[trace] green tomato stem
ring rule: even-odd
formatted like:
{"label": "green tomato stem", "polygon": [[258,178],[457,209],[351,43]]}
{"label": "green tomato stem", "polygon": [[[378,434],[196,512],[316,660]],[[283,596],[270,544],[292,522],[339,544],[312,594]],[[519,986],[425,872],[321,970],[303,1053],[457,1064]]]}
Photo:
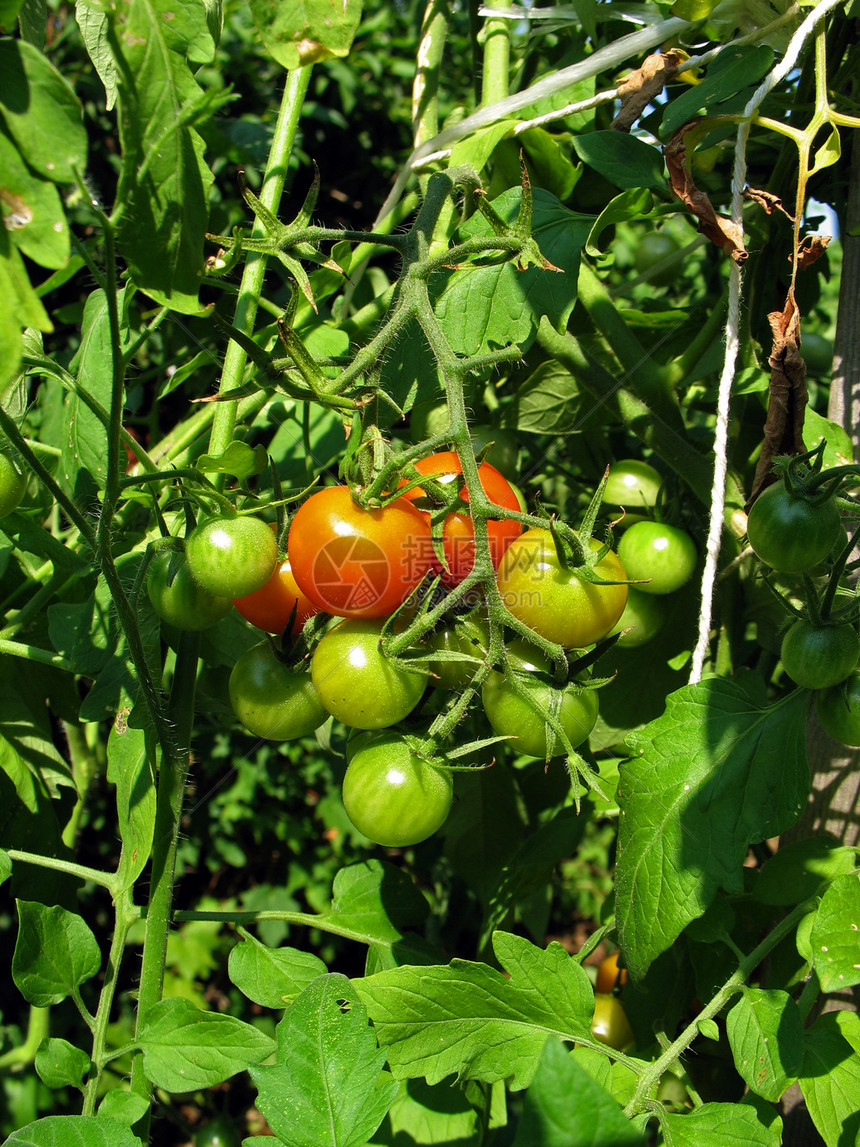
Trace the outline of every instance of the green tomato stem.
{"label": "green tomato stem", "polygon": [[633,1096],[623,1111],[626,1116],[631,1118],[647,1107],[647,1095],[662,1075],[690,1046],[699,1034],[699,1025],[703,1020],[712,1019],[723,1009],[732,997],[740,992],[746,982],[762,961],[811,909],[810,901],[796,906],[740,964],[738,968],[702,1010],[657,1060],[647,1066],[640,1076]]}
{"label": "green tomato stem", "polygon": [[[311,66],[288,72],[259,200],[271,213],[276,214],[280,203],[290,156],[311,74]],[[249,255],[244,268],[234,315],[234,327],[248,335],[252,334],[268,258],[264,254]],[[232,440],[237,416],[237,404],[233,402],[216,403],[208,450],[216,455],[224,452]],[[241,383],[248,355],[239,344],[231,339],[227,346],[220,386],[221,393],[237,388]],[[253,237],[263,237],[267,232],[258,220],[252,232]]]}

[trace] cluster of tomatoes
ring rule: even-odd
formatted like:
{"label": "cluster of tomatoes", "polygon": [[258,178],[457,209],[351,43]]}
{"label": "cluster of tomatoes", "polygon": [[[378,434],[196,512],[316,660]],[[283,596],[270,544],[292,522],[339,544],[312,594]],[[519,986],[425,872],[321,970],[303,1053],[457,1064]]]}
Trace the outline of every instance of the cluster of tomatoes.
{"label": "cluster of tomatoes", "polygon": [[662,628],[669,613],[668,599],[689,581],[697,565],[698,555],[695,544],[685,529],[651,518],[651,514],[660,503],[663,479],[657,470],[646,462],[634,459],[618,461],[610,467],[603,494],[604,504],[623,508],[624,515],[619,525],[623,530],[617,548],[618,556],[630,582],[624,612],[612,632],[619,633],[618,646],[630,648],[641,646],[652,640]]}
{"label": "cluster of tomatoes", "polygon": [[[449,591],[469,575],[475,563],[474,525],[458,456],[449,450],[418,460],[400,481],[401,494],[376,509],[360,506],[347,486],[324,487],[303,502],[290,520],[285,557],[280,556],[273,528],[255,515],[219,515],[202,520],[185,541],[184,556],[173,549],[159,550],[151,565],[148,592],[158,616],[181,629],[204,629],[234,606],[253,625],[288,642],[302,631],[308,655],[296,659],[269,638],[240,655],[231,674],[228,693],[237,718],[253,735],[277,741],[305,736],[332,716],[351,730],[342,800],[355,827],[378,843],[392,847],[418,843],[444,824],[452,802],[452,773],[444,758],[422,752],[421,739],[392,729],[415,709],[428,687],[462,690],[488,655],[489,633],[486,621],[458,614],[423,640],[418,659],[386,656],[382,633],[393,613],[412,601],[418,587],[436,584]],[[626,574],[615,553],[591,539],[593,582],[563,562],[550,529],[526,529],[514,517],[492,517],[493,506],[519,512],[518,491],[487,461],[479,463],[490,556],[501,598],[508,611],[536,633],[571,650],[598,643],[619,621],[627,599]],[[553,683],[553,666],[537,647],[521,638],[507,643],[507,673],[492,669],[482,687],[483,709],[496,736],[516,738],[517,752],[545,759],[583,744],[597,720],[597,693],[584,682]],[[320,624],[304,625],[317,614]]]}
{"label": "cluster of tomatoes", "polygon": [[[782,638],[781,659],[786,674],[800,687],[816,690],[816,707],[820,723],[828,734],[845,745],[860,746],[860,638],[852,609],[831,608],[836,596],[824,591],[825,609],[820,608],[822,601],[791,624]],[[750,545],[761,562],[775,572],[810,579],[822,571],[822,563],[845,549],[846,536],[836,497],[826,490],[808,494],[778,480],[759,495],[749,511],[748,534]]]}

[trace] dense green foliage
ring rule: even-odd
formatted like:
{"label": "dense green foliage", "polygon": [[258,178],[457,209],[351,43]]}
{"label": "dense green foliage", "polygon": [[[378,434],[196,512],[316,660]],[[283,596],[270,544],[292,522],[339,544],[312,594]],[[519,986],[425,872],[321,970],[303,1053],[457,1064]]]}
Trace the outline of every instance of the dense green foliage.
{"label": "dense green foliage", "polygon": [[805,734],[813,710],[831,738],[859,744],[853,443],[828,403],[851,175],[860,57],[857,0],[660,0],[482,8],[473,0],[245,3],[0,0],[0,601],[0,930],[6,959],[0,1030],[0,1132],[8,1144],[283,1143],[291,1147],[618,1147],[629,1144],[790,1145],[784,1101],[795,1083],[826,1147],[855,1142],[860,1124],[860,1019],[822,1006],[860,984],[856,937],[860,890],[854,839],[807,833],[800,819],[811,793]]}

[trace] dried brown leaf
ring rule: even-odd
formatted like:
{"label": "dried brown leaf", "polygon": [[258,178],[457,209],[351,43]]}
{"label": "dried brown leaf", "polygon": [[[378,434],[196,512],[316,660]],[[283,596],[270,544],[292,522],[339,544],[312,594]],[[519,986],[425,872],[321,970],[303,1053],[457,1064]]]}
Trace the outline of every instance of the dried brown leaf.
{"label": "dried brown leaf", "polygon": [[744,192],[744,196],[752,200],[765,210],[768,215],[772,215],[774,211],[780,211],[790,220],[794,223],[794,218],[785,208],[780,197],[773,193],[763,190],[747,187]]}
{"label": "dried brown leaf", "polygon": [[614,130],[629,132],[644,110],[663,89],[686,57],[677,51],[671,50],[667,52],[655,53],[648,56],[640,68],[631,73],[619,82],[617,92],[621,102],[621,107],[610,127]]}
{"label": "dried brown leaf", "polygon": [[748,259],[748,253],[744,244],[742,228],[731,220],[718,216],[707,195],[696,186],[687,160],[685,139],[687,131],[702,126],[697,121],[683,126],[663,148],[672,191],[683,202],[698,221],[698,230],[740,265]]}
{"label": "dried brown leaf", "polygon": [[810,235],[805,237],[798,246],[797,257],[797,266],[802,269],[812,265],[825,253],[833,237],[825,235]]}
{"label": "dried brown leaf", "polygon": [[793,290],[789,290],[784,309],[767,315],[774,339],[769,360],[771,371],[767,417],[764,430],[764,440],[747,509],[762,490],[773,481],[772,462],[777,455],[804,453],[803,425],[808,396],[806,384],[806,366],[800,354],[800,314],[794,296]]}

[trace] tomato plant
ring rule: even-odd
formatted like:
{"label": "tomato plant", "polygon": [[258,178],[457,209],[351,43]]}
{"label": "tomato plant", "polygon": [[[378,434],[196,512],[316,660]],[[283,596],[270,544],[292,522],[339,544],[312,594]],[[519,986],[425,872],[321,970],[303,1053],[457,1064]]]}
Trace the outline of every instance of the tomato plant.
{"label": "tomato plant", "polygon": [[603,494],[603,503],[628,509],[651,508],[657,504],[663,480],[658,471],[646,462],[634,459],[622,459],[611,464]]}
{"label": "tomato plant", "polygon": [[[560,1141],[786,1145],[799,1128],[782,1099],[795,1084],[826,1147],[855,1142],[860,1105],[858,1017],[829,1005],[860,985],[856,791],[846,748],[806,725],[812,705],[853,717],[856,673],[812,697],[786,670],[816,686],[854,662],[860,598],[842,527],[858,521],[860,437],[846,382],[857,378],[856,297],[858,2],[666,0],[488,7],[475,3],[80,3],[0,4],[0,451],[28,481],[19,509],[0,518],[2,652],[0,795],[0,1141],[143,1147],[207,1135],[227,1108],[250,1141],[523,1145]],[[185,533],[194,593],[264,601],[258,623],[278,633],[290,620],[275,608],[272,530],[293,516],[289,558],[327,612],[308,623],[308,641],[269,643],[233,609],[205,633],[161,632],[146,593],[166,612],[181,587],[147,558]],[[713,542],[680,593],[633,590],[618,554],[590,573],[596,553],[573,539],[659,517]],[[630,979],[619,992],[639,1045],[629,1057],[587,1035],[606,1026],[584,965],[603,943],[622,952]],[[801,491],[801,522],[758,523],[778,491],[753,506],[749,533],[765,560],[810,568],[769,571],[743,543],[749,494],[784,474]],[[441,563],[446,515],[484,555],[462,583],[437,578],[425,513],[433,511]],[[601,707],[583,748],[551,766],[516,749],[547,752],[546,719],[563,742],[569,704]],[[646,632],[644,598],[666,617],[657,639],[638,648],[600,638],[638,610],[633,641]],[[482,492],[478,453],[522,489],[521,509]],[[484,540],[508,514],[537,531],[514,538],[496,573]],[[832,335],[840,371],[810,364],[810,330]],[[458,459],[443,489],[413,467],[439,451]],[[564,679],[544,635],[566,643],[586,693]],[[780,651],[785,609],[810,623]],[[485,688],[495,724],[518,737],[502,749],[477,696]],[[428,500],[397,499],[408,474]],[[172,617],[201,623],[199,599]],[[692,1082],[667,1097],[667,1071]],[[429,664],[449,689],[425,689]],[[835,238],[811,235],[817,213]],[[462,618],[487,626],[473,641]]]}
{"label": "tomato plant", "polygon": [[818,504],[787,490],[783,482],[779,481],[765,488],[750,508],[748,519],[748,532],[749,542],[760,561],[779,572],[800,573],[810,570],[821,562],[844,536],[838,508],[834,500],[830,499]]}
{"label": "tomato plant", "polygon": [[[455,512],[446,516],[443,525],[443,548],[448,568],[447,572],[433,555],[431,564],[434,572],[442,574],[442,583],[451,586],[459,584],[473,568],[475,551],[473,522],[468,514]],[[520,504],[516,493],[501,473],[487,462],[482,462],[477,471],[484,492],[491,502],[508,510],[520,510]],[[442,485],[454,484],[462,475],[462,468],[457,453],[449,451],[437,453],[416,461],[415,468],[420,474],[434,478]],[[520,523],[510,519],[491,519],[486,522],[491,560],[497,570],[504,553],[511,541],[523,532]],[[411,502],[427,496],[422,487],[414,487],[402,496]],[[468,491],[462,485],[458,492],[460,497],[468,502]]]}
{"label": "tomato plant", "polygon": [[860,656],[860,639],[854,626],[850,624],[818,625],[806,620],[796,620],[782,638],[781,657],[785,671],[796,684],[807,689],[819,690],[838,685],[847,678],[856,665]]}
{"label": "tomato plant", "polygon": [[[497,584],[505,606],[509,612],[546,639],[557,642],[567,649],[582,648],[604,638],[621,617],[627,598],[626,573],[617,555],[610,550],[596,564],[593,571],[602,579],[620,584],[599,584],[588,582],[573,569],[565,568],[560,561],[549,529],[536,528],[528,530],[513,542],[505,553],[498,571]],[[603,547],[595,538],[588,543],[594,552]]]}
{"label": "tomato plant", "polygon": [[278,558],[277,543],[269,526],[260,519],[252,516],[222,516],[207,519],[198,524],[186,541],[186,554],[190,571],[197,584],[214,595],[230,598],[243,596],[261,588],[270,578]]}
{"label": "tomato plant", "polygon": [[338,616],[360,618],[386,617],[405,601],[430,569],[432,554],[430,528],[424,516],[405,499],[398,499],[382,509],[370,510],[359,507],[346,486],[332,486],[317,492],[299,507],[290,524],[287,544],[288,556],[295,579],[301,590],[318,609]]}
{"label": "tomato plant", "polygon": [[318,608],[299,587],[294,576],[288,558],[279,561],[267,582],[251,594],[233,599],[233,604],[241,615],[255,627],[272,634],[282,634],[286,629],[295,610],[292,632],[299,632],[307,619],[318,612]]}
{"label": "tomato plant", "polygon": [[643,593],[640,586],[630,585],[628,589],[628,596],[622,615],[608,636],[619,633],[618,645],[623,648],[635,648],[650,642],[662,628],[666,620],[667,610],[659,595]]}
{"label": "tomato plant", "polygon": [[595,1005],[591,1028],[592,1034],[598,1041],[618,1050],[628,1048],[633,1042],[633,1032],[623,1006],[618,998],[612,995],[596,993],[595,998]]}
{"label": "tomato plant", "polygon": [[317,694],[308,671],[292,671],[278,657],[271,643],[265,641],[244,652],[235,663],[229,678],[229,696],[235,715],[248,731],[259,737],[277,741],[291,740],[304,736],[319,727],[330,716]]}
{"label": "tomato plant", "polygon": [[215,624],[225,616],[231,607],[229,598],[216,596],[198,584],[192,576],[188,563],[182,555],[163,550],[154,557],[150,565],[147,586],[149,598],[159,618],[180,630],[202,631]]}
{"label": "tomato plant", "polygon": [[513,664],[520,673],[517,680],[527,693],[524,698],[507,677],[496,671],[491,672],[482,686],[482,702],[489,722],[495,734],[517,738],[509,743],[514,751],[542,759],[567,752],[553,731],[548,732],[544,709],[557,719],[574,749],[580,746],[592,731],[598,717],[598,699],[595,691],[572,682],[559,689],[549,682],[550,664],[540,651],[519,639],[510,643],[509,650]]}
{"label": "tomato plant", "polygon": [[659,595],[675,592],[688,581],[694,571],[697,559],[696,547],[689,535],[679,528],[656,522],[642,521],[634,524],[625,531],[618,544],[618,556],[629,578],[637,582],[636,588],[643,593]]}
{"label": "tomato plant", "polygon": [[4,517],[16,509],[20,503],[27,488],[27,478],[18,468],[8,454],[0,452],[0,518]]}
{"label": "tomato plant", "polygon": [[442,827],[448,816],[453,798],[453,783],[450,771],[419,755],[404,737],[388,733],[357,749],[351,759],[344,778],[342,792],[344,806],[353,826],[377,844],[389,847],[405,847],[422,842]]}
{"label": "tomato plant", "polygon": [[852,747],[860,746],[860,673],[853,672],[842,682],[819,691],[816,696],[816,709],[818,718],[824,730],[835,740]]}
{"label": "tomato plant", "polygon": [[427,679],[423,672],[411,672],[385,656],[380,648],[382,623],[370,620],[346,620],[325,634],[315,649],[311,663],[312,679],[320,699],[328,712],[348,726],[360,729],[374,729],[385,728],[401,720],[413,710],[423,694]]}

